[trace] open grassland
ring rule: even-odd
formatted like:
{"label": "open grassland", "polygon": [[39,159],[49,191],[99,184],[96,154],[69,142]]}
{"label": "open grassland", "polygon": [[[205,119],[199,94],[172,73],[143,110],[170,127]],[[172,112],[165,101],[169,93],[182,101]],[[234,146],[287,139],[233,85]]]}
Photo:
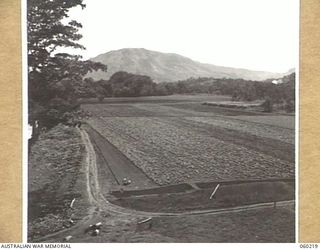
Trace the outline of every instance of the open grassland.
{"label": "open grassland", "polygon": [[277,115],[278,119],[256,118],[250,118],[241,110],[231,116],[222,114],[225,109],[220,109],[216,113],[217,107],[206,107],[206,110],[196,110],[194,105],[202,106],[203,96],[200,102],[195,100],[187,105],[185,99],[180,103],[169,106],[167,102],[159,103],[151,103],[141,102],[127,103],[83,104],[82,108],[92,115],[88,123],[118,149],[138,167],[144,171],[147,175],[160,185],[187,182],[239,179],[256,179],[278,177],[294,177],[294,129],[287,128],[293,124],[286,126],[280,126],[278,121],[282,119],[284,123],[294,123],[294,117],[283,116]]}

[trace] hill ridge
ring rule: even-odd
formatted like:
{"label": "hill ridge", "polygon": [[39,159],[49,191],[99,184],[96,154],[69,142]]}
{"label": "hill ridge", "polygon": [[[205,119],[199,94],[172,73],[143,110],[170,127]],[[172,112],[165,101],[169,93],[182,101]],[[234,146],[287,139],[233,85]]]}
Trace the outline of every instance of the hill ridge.
{"label": "hill ridge", "polygon": [[91,72],[88,76],[96,80],[103,79],[108,80],[111,76],[111,75],[119,71],[126,71],[130,73],[150,76],[155,82],[168,82],[182,80],[192,77],[203,77],[226,78],[241,78],[247,80],[263,80],[273,78],[279,78],[285,75],[287,73],[276,73],[264,71],[259,71],[240,68],[236,68],[224,66],[219,66],[207,63],[202,63],[181,55],[175,53],[161,52],[150,50],[143,48],[125,48],[117,50],[112,50],[98,55],[90,60],[108,65],[108,72]]}

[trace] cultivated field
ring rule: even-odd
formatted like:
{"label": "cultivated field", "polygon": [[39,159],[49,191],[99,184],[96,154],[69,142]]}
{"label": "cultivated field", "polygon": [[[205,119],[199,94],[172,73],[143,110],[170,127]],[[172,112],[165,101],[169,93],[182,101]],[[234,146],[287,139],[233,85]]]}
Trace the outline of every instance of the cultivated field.
{"label": "cultivated field", "polygon": [[[204,95],[173,98],[143,98],[116,100],[108,99],[103,103],[82,104],[82,109],[92,114],[87,123],[107,140],[137,167],[156,183],[160,185],[188,182],[197,182],[236,179],[286,178],[294,176],[294,116],[260,114],[248,112],[244,110],[235,110],[201,105],[206,101],[214,101],[214,96],[208,97]],[[221,97],[217,97],[219,101],[226,101]]]}
{"label": "cultivated field", "polygon": [[[72,235],[71,242],[294,242],[294,200],[295,196],[294,171],[294,116],[256,113],[241,109],[233,109],[202,105],[206,101],[225,101],[226,97],[202,96],[187,96],[107,99],[102,103],[84,103],[81,108],[90,114],[81,128],[59,125],[40,135],[39,140],[30,148],[29,163],[28,241],[60,242],[68,235]],[[98,237],[85,232],[89,225],[102,221],[103,226]],[[141,227],[138,222],[152,216],[152,227]],[[213,199],[209,198],[217,184],[221,185]],[[126,177],[132,181],[128,186],[122,185],[122,180]]]}

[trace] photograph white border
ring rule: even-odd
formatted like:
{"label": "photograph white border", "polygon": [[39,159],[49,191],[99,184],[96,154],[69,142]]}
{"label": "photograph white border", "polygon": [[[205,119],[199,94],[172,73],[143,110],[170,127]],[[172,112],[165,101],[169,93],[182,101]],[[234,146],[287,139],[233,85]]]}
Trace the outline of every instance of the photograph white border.
{"label": "photograph white border", "polygon": [[[23,199],[22,212],[22,237],[23,243],[27,243],[28,233],[27,235],[28,219],[28,67],[27,44],[27,0],[21,0],[21,29],[22,37],[21,41],[22,45],[22,103],[23,105],[22,110],[23,114],[22,125],[22,140],[23,144],[22,163],[22,188]],[[296,99],[295,106],[295,239],[296,243],[299,242],[299,171],[299,150],[300,142],[299,138],[300,124],[300,111],[299,107],[300,101],[300,76],[299,72],[300,68],[300,17],[301,19],[300,10],[301,4],[299,0],[294,1],[298,1],[299,17],[295,24],[299,30],[297,42],[299,50],[297,56],[295,65],[296,81],[295,95]],[[200,247],[204,249],[210,249],[218,247],[221,249],[228,249],[232,248],[243,249],[270,249],[270,247],[277,249],[290,249],[297,244],[295,243],[274,243],[270,244],[258,243],[252,243],[248,244],[244,243],[195,243],[191,244],[185,243],[178,243],[179,247],[186,249],[194,249],[194,247]],[[122,249],[126,246],[135,249],[151,248],[146,243],[94,243],[95,249],[105,249],[105,244],[106,244],[113,249]],[[161,244],[153,244],[152,247],[156,249],[171,248],[176,248],[177,243],[163,243]],[[89,243],[72,243],[72,248],[79,249],[85,249]]]}

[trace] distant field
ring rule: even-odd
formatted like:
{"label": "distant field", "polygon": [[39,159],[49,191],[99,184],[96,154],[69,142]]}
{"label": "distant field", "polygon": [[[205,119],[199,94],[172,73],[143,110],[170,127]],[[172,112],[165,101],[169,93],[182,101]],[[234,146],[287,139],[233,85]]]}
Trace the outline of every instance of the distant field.
{"label": "distant field", "polygon": [[[199,94],[195,95],[179,95],[159,96],[155,96],[133,97],[129,97],[105,98],[102,103],[124,103],[126,102],[131,103],[144,102],[142,103],[148,102],[146,103],[173,102],[181,102],[185,101],[190,102],[204,102],[206,101],[223,102],[231,100],[231,97],[227,96],[218,95]],[[98,98],[83,98],[79,100],[82,103],[101,103],[96,99]]]}
{"label": "distant field", "polygon": [[[234,116],[238,116],[242,115],[253,116],[257,114],[241,109],[235,109],[219,107],[215,106],[203,105],[203,103],[195,102],[189,102],[185,101],[187,102],[166,103],[163,104],[163,105],[184,110],[200,112],[204,115],[215,114],[215,115]],[[262,114],[265,115],[269,115],[266,113]]]}
{"label": "distant field", "polygon": [[244,110],[238,110],[205,105],[199,105],[199,103],[183,102],[184,103],[163,104],[166,106],[179,109],[200,112],[198,113],[204,116],[216,115],[229,116],[234,116],[233,118],[240,120],[275,126],[292,129],[296,128],[295,127],[295,116],[291,115],[284,114],[280,115],[281,114],[263,113],[257,113]]}
{"label": "distant field", "polygon": [[115,100],[108,100],[102,104],[82,104],[82,108],[92,114],[88,123],[101,134],[138,167],[144,171],[150,178],[160,185],[184,182],[277,177],[294,177],[294,129],[294,117],[281,115],[274,116],[266,115],[257,115],[249,112],[224,109],[200,105],[203,101],[220,97],[200,95],[202,96],[182,96],[131,98],[122,98]]}
{"label": "distant field", "polygon": [[[275,126],[277,124],[287,125],[284,120],[278,119],[274,119],[274,116],[269,119],[265,118],[261,119],[261,117],[254,117],[254,119],[245,117],[237,117],[237,119],[226,119],[222,117],[189,117],[185,119],[197,122],[201,124],[206,124],[212,126],[221,127],[226,129],[230,129],[238,131],[240,133],[246,133],[254,135],[254,136],[268,138],[285,142],[293,144],[294,142],[294,135],[293,130],[288,130],[287,128]],[[270,123],[274,126],[272,126],[266,123]]]}

